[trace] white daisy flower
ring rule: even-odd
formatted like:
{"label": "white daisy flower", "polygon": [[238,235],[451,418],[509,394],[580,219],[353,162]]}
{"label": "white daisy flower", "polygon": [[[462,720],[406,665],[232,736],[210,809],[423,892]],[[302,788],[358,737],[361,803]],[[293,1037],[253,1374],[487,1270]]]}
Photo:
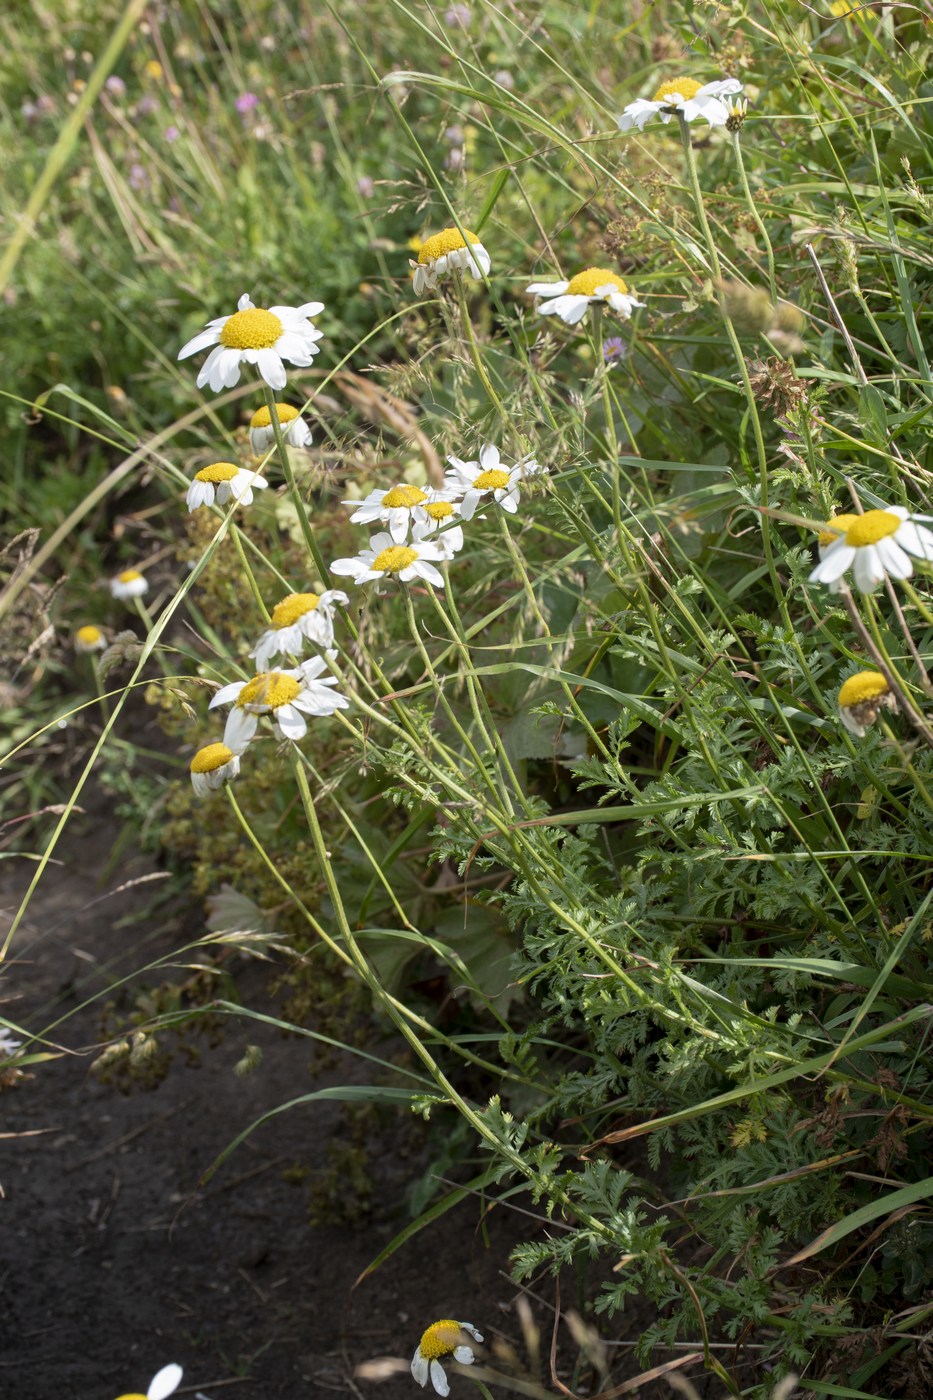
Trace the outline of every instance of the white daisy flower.
{"label": "white daisy flower", "polygon": [[447,556],[444,549],[437,543],[425,543],[424,536],[429,532],[424,524],[416,524],[412,531],[412,538],[405,544],[397,543],[389,532],[381,532],[371,537],[368,548],[361,550],[359,556],[335,560],[329,567],[332,573],[351,577],[356,585],[390,576],[407,583],[419,578],[437,587],[443,587],[443,578],[431,561],[443,561]]}
{"label": "white daisy flower", "polygon": [[225,504],[232,498],[239,505],[251,505],[253,498],[253,491],[265,489],[269,483],[258,472],[243,469],[230,462],[218,462],[209,465],[196,473],[189,486],[186,497],[189,513],[200,507]]}
{"label": "white daisy flower", "polygon": [[848,678],[841,687],[838,694],[840,718],[845,728],[856,737],[863,738],[869,726],[875,723],[882,709],[897,710],[897,700],[885,676],[877,671],[862,671]]}
{"label": "white daisy flower", "polygon": [[478,1343],[482,1343],[483,1335],[469,1322],[444,1319],[432,1324],[423,1334],[411,1362],[411,1373],[417,1383],[424,1388],[429,1377],[437,1394],[443,1397],[449,1396],[449,1385],[439,1358],[448,1357],[463,1365],[471,1365],[475,1360],[473,1348],[465,1341],[465,1334]]}
{"label": "white daisy flower", "polygon": [[324,310],[322,302],[309,302],[297,307],[277,306],[268,309],[256,308],[246,293],[239,300],[235,314],[211,320],[205,329],[188,342],[177,355],[180,360],[213,346],[198,375],[197,386],[201,389],[206,383],[215,393],[239,383],[241,363],[256,365],[262,379],[275,391],[283,389],[287,381],[284,360],[301,368],[311,365],[323,333],[315,328],[309,319]]}
{"label": "white daisy flower", "polygon": [[412,512],[421,528],[421,538],[433,533],[439,546],[443,550],[448,561],[463,548],[464,538],[462,527],[454,523],[460,516],[460,502],[456,499],[452,490],[441,488],[429,488],[428,498]]}
{"label": "white daisy flower", "polygon": [[182,1379],[183,1371],[181,1367],[176,1364],[171,1364],[162,1368],[152,1379],[145,1395],[137,1393],[129,1394],[119,1397],[119,1400],[165,1400],[175,1392]]}
{"label": "white daisy flower", "polygon": [[108,645],[106,637],[103,631],[95,625],[88,624],[78,628],[74,635],[73,642],[75,650],[80,653],[91,653],[104,650]]}
{"label": "white daisy flower", "polygon": [[[933,532],[916,522],[927,517],[912,516],[905,507],[892,506],[881,509],[873,509],[855,516],[836,517],[848,521],[840,537],[822,552],[820,561],[810,575],[809,581],[832,585],[852,566],[856,587],[863,592],[869,592],[889,575],[901,579],[911,577],[913,570],[910,554],[933,563]],[[825,533],[834,528],[835,521],[829,521]]]}
{"label": "white daisy flower", "polygon": [[306,714],[319,717],[332,715],[337,709],[348,708],[348,699],[330,688],[338,683],[333,675],[321,676],[327,669],[327,658],[315,656],[294,669],[260,672],[247,682],[236,682],[223,687],[213,697],[209,708],[232,703],[232,708],[225,727],[224,744],[235,753],[241,753],[257,731],[259,714],[270,714],[283,738],[293,740],[302,739],[307,731]]}
{"label": "white daisy flower", "polygon": [[537,309],[540,315],[557,314],[567,325],[575,325],[582,319],[591,305],[604,302],[623,319],[630,319],[633,309],[646,306],[631,295],[625,282],[616,274],[606,269],[590,268],[576,274],[572,279],[545,283],[532,283],[525,292],[550,299],[540,302]]}
{"label": "white daisy flower", "polygon": [[[838,514],[827,521],[823,529],[818,536],[818,555],[821,562],[825,557],[827,552],[832,545],[838,541],[850,524],[860,518],[854,514]],[[827,585],[831,592],[838,593],[839,589],[838,580]]]}
{"label": "white daisy flower", "polygon": [[380,523],[388,526],[389,532],[396,543],[405,542],[418,508],[429,500],[429,493],[423,489],[409,484],[397,484],[387,491],[374,490],[363,500],[344,500],[342,504],[356,507],[350,518],[351,523],[367,524]]}
{"label": "white daisy flower", "polygon": [[224,743],[214,742],[198,750],[191,759],[190,768],[190,777],[195,794],[202,798],[221,787],[225,781],[232,780],[238,776],[240,767],[239,757]]}
{"label": "white daisy flower", "polygon": [[265,671],[274,657],[280,654],[298,655],[302,651],[304,641],[308,640],[325,650],[332,647],[334,639],[333,618],[335,605],[347,605],[349,600],[344,592],[337,590],[326,590],[319,595],[311,592],[289,594],[273,607],[269,628],[262,635],[249,655],[255,659],[258,671]]}
{"label": "white daisy flower", "polygon": [[[298,410],[291,405],[277,402],[275,406],[279,423],[282,427],[284,440],[287,444],[297,448],[308,446],[312,443],[312,432],[305,420],[301,418]],[[249,434],[251,450],[256,457],[263,457],[274,444],[275,438],[269,406],[262,406],[252,416],[249,426]]]}
{"label": "white daisy flower", "polygon": [[148,581],[139,570],[129,569],[120,573],[109,582],[110,593],[115,599],[127,600],[144,595],[148,589]]}
{"label": "white daisy flower", "polygon": [[627,105],[617,121],[621,131],[628,131],[635,125],[640,131],[649,119],[657,114],[667,124],[675,114],[682,116],[688,123],[702,117],[711,127],[725,126],[729,118],[729,110],[721,99],[742,92],[742,84],[736,79],[724,79],[701,86],[694,78],[676,77],[662,82],[651,100],[639,99]]}
{"label": "white daisy flower", "polygon": [[465,228],[466,240],[457,228],[448,228],[424,240],[419,249],[417,261],[411,260],[414,295],[421,297],[426,291],[434,291],[440,279],[454,272],[469,272],[474,280],[481,280],[483,276],[489,274],[491,263],[487,252],[476,235]]}
{"label": "white daisy flower", "polygon": [[498,448],[488,443],[480,451],[479,462],[464,462],[452,456],[447,459],[453,470],[446,472],[446,479],[451,488],[461,495],[460,513],[464,520],[471,520],[483,497],[492,494],[494,500],[507,513],[517,512],[520,498],[519,488],[525,474],[522,462],[508,469],[501,463]]}

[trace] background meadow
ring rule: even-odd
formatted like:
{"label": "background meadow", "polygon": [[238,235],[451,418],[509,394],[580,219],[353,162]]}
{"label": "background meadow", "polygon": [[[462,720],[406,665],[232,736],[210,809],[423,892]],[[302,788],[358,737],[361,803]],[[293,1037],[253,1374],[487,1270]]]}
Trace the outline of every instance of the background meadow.
{"label": "background meadow", "polygon": [[[251,1017],[353,1052],[366,1082],[343,1086],[347,1115],[369,1111],[420,1137],[416,1166],[391,1175],[400,1217],[372,1262],[442,1247],[446,1213],[470,1194],[528,1213],[510,1257],[514,1280],[549,1297],[557,1275],[579,1316],[559,1377],[574,1395],[615,1396],[640,1373],[649,1395],[686,1376],[703,1394],[766,1397],[791,1373],[798,1393],[898,1400],[930,1393],[931,842],[930,563],[869,593],[809,581],[829,517],[895,507],[929,512],[933,158],[930,5],[640,3],[276,3],[9,7],[0,21],[5,461],[0,644],[4,655],[0,854],[25,875],[4,947],[0,1012],[24,1047],[0,1076],[9,1094],[41,1096],[46,1060],[68,1037],[16,1000],[18,939],[35,891],[64,878],[55,853],[99,785],[118,820],[106,878],[142,845],[193,911],[192,931],[107,1005],[91,1070],[126,1089],[170,1079],[185,1036],[249,1032]],[[247,291],[259,306],[322,301],[320,353],[278,395],[303,412],[314,442],[266,456],[269,485],[249,507],[186,510],[189,478],[218,459],[255,470],[247,424],[264,399],[254,372],[218,395],[195,387],[200,358],[177,362],[180,347]],[[337,587],[350,595],[335,621],[336,673],[349,705],[285,743],[264,720],[231,786],[199,798],[187,774],[195,750],[220,738],[225,713],[207,709],[217,687],[253,676],[249,653],[284,594]],[[357,587],[316,564],[355,555],[368,538],[346,504],[397,484],[440,487],[449,456],[474,461],[485,443],[540,464],[510,516],[487,499],[436,589],[426,582]],[[657,121],[623,134],[616,117],[675,76],[739,80],[749,105],[727,128]],[[540,312],[527,286],[607,268],[644,304],[627,320],[600,306],[573,327]],[[488,279],[449,279],[416,299],[408,266],[426,238],[453,223],[478,235],[492,262]],[[882,666],[899,704],[843,724],[837,694],[850,676]],[[532,1361],[491,1354],[482,1375],[493,1390],[540,1386]],[[141,605],[111,597],[106,580],[130,568],[149,580]],[[361,1193],[384,1169],[348,1126]],[[75,652],[74,632],[91,624],[105,633],[101,654]],[[314,1138],[315,1096],[291,1109]],[[297,1097],[270,1084],[264,1114]],[[244,990],[245,957],[269,960]]]}

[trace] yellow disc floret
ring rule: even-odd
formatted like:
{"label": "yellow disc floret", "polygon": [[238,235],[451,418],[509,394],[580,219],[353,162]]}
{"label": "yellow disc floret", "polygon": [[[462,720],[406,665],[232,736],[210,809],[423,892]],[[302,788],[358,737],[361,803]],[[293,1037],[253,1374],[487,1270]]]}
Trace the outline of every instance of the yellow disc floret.
{"label": "yellow disc floret", "polygon": [[258,674],[244,685],[236,702],[237,707],[244,708],[248,705],[258,705],[274,710],[293,701],[301,692],[301,685],[295,678],[279,672],[268,672]]}
{"label": "yellow disc floret", "polygon": [[406,546],[400,545],[394,545],[380,552],[374,559],[371,568],[375,571],[390,573],[399,573],[411,565],[418,558],[417,551]]}
{"label": "yellow disc floret", "polygon": [[863,671],[849,678],[843,683],[838,694],[838,703],[841,708],[848,708],[876,700],[889,692],[890,687],[884,675],[875,671]]}
{"label": "yellow disc floret", "polygon": [[392,509],[399,508],[412,508],[419,505],[427,499],[426,493],[419,488],[411,485],[400,485],[393,488],[382,497],[382,504]]}
{"label": "yellow disc floret", "polygon": [[664,102],[668,97],[675,96],[679,97],[685,102],[696,96],[702,85],[694,79],[679,77],[672,80],[667,80],[657,89],[652,100],[656,102]]}
{"label": "yellow disc floret", "polygon": [[435,1360],[451,1354],[460,1345],[462,1333],[460,1324],[457,1320],[445,1319],[434,1323],[423,1333],[419,1345],[419,1351],[422,1357],[428,1360]]}
{"label": "yellow disc floret", "polygon": [[119,1397],[118,1400],[147,1400],[146,1396],[136,1393]]}
{"label": "yellow disc floret", "polygon": [[223,742],[216,742],[202,748],[195,753],[190,764],[190,772],[202,774],[215,771],[231,761],[235,755]]}
{"label": "yellow disc floret", "polygon": [[195,480],[215,484],[232,480],[238,473],[240,469],[234,464],[227,462],[216,462],[198,471],[195,476]]}
{"label": "yellow disc floret", "polygon": [[[429,264],[439,258],[454,251],[464,248],[466,244],[459,230],[455,228],[447,228],[441,232],[428,238],[421,246],[418,252],[418,262],[423,265]],[[467,241],[471,244],[479,244],[479,237],[468,230],[464,230]]]}
{"label": "yellow disc floret", "polygon": [[129,569],[121,572],[117,577],[118,581],[122,584],[132,583],[140,580],[144,577],[141,572],[133,569]]}
{"label": "yellow disc floret", "polygon": [[75,641],[80,646],[92,648],[98,646],[103,640],[103,633],[99,628],[93,625],[84,625],[78,629],[75,635]]}
{"label": "yellow disc floret", "polygon": [[444,501],[437,501],[435,502],[429,502],[423,507],[426,513],[432,520],[440,521],[450,518],[454,513],[454,507],[450,502]]}
{"label": "yellow disc floret", "polygon": [[318,595],[312,592],[305,593],[295,593],[288,595],[274,607],[271,617],[271,625],[274,630],[282,629],[292,625],[309,612],[317,608],[320,600]]}
{"label": "yellow disc floret", "polygon": [[220,331],[219,342],[227,348],[242,350],[257,350],[273,347],[282,335],[284,329],[281,320],[273,313],[267,310],[258,308],[251,308],[234,313],[229,317]]}
{"label": "yellow disc floret", "polygon": [[845,534],[851,524],[860,518],[854,514],[840,514],[831,518],[825,525],[818,537],[819,545],[824,548],[834,543]]}
{"label": "yellow disc floret", "polygon": [[879,509],[873,509],[859,516],[847,527],[845,536],[847,544],[854,547],[861,547],[873,544],[895,533],[903,523],[900,517],[892,512]]}
{"label": "yellow disc floret", "polygon": [[470,489],[485,490],[495,490],[505,488],[509,482],[509,472],[499,469],[481,471],[473,481]]}
{"label": "yellow disc floret", "polygon": [[567,294],[590,296],[594,295],[597,289],[607,285],[624,294],[628,291],[626,283],[616,274],[606,269],[594,268],[589,268],[575,275],[570,281],[567,288]]}
{"label": "yellow disc floret", "polygon": [[[271,426],[271,414],[268,406],[262,406],[252,416],[249,425],[251,429],[260,428],[267,428]],[[291,405],[283,403],[276,403],[276,413],[280,423],[288,423],[299,417],[299,411]]]}

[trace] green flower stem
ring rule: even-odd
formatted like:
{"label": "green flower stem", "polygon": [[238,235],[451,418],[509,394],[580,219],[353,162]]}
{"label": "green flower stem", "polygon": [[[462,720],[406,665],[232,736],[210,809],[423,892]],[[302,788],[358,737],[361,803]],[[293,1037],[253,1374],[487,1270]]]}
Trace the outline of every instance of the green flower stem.
{"label": "green flower stem", "polygon": [[918,670],[921,685],[928,697],[933,696],[933,691],[926,665],[914,640],[901,607],[897,592],[890,577],[885,577],[885,587],[903,637]]}
{"label": "green flower stem", "polygon": [[594,374],[602,375],[601,386],[607,448],[607,464],[610,480],[613,520],[620,551],[622,547],[622,532],[619,470],[619,454],[614,415],[610,392],[608,367],[604,363],[602,351],[603,307],[598,302],[592,306],[593,320],[593,346],[595,358]]}
{"label": "green flower stem", "polygon": [[[771,522],[767,512],[769,504],[769,478],[766,452],[758,408],[749,378],[746,362],[731,319],[722,308],[722,317],[741,377],[748,406],[748,415],[753,431],[758,459],[762,540],[766,563],[774,594],[779,603],[785,624],[792,630],[783,587],[775,566],[771,538]],[[688,122],[678,113],[678,119],[689,178],[697,215],[707,247],[710,263],[716,282],[721,282],[721,263],[706,212]]]}
{"label": "green flower stem", "polygon": [[869,626],[864,622],[849,588],[841,580],[839,592],[853,627],[880,671],[885,677],[907,720],[929,746],[933,747],[933,733],[925,718],[913,702],[884,646],[873,606],[868,595]]}
{"label": "green flower stem", "polygon": [[329,574],[314,536],[305,504],[294,476],[276,407],[274,394],[270,387],[264,383],[263,388],[275,440],[276,450],[286,483],[296,509],[303,538],[320,577],[322,586],[326,587]]}
{"label": "green flower stem", "polygon": [[[133,604],[143,623],[146,630],[147,637],[153,633],[155,625],[152,616],[140,597],[133,597]],[[154,648],[153,652],[164,677],[170,680],[174,679],[173,675],[169,668],[161,648]]]}
{"label": "green flower stem", "polygon": [[252,569],[246,558],[242,540],[240,527],[234,524],[231,528],[231,532],[235,548],[252,593],[266,623],[270,622],[270,615]]}
{"label": "green flower stem", "polygon": [[760,215],[749,184],[741,147],[740,132],[737,130],[732,133],[733,148],[738,172],[749,210],[764,243],[767,257],[770,295],[772,304],[776,308],[778,301],[778,296],[773,247],[765,225]]}
{"label": "green flower stem", "polygon": [[507,422],[507,415],[483,362],[469,310],[463,275],[459,272],[454,274],[461,314],[462,327],[468,343],[473,362],[487,395],[499,414],[503,422]]}
{"label": "green flower stem", "polygon": [[102,681],[99,664],[99,653],[95,652],[90,654],[90,659],[94,680],[98,703],[100,707],[105,723],[110,719],[110,705]]}

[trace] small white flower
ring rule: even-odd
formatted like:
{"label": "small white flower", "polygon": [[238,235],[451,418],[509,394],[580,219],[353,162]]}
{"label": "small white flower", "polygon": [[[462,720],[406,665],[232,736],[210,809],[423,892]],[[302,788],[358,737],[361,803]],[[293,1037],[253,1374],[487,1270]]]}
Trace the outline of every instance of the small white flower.
{"label": "small white flower", "polygon": [[428,491],[416,486],[407,484],[397,484],[387,491],[374,490],[363,501],[345,500],[342,504],[356,507],[350,518],[351,523],[367,524],[380,523],[388,526],[389,532],[396,543],[401,543],[406,540],[416,512],[429,498]]}
{"label": "small white flower", "polygon": [[639,99],[627,105],[617,119],[620,130],[624,132],[635,126],[642,130],[647,120],[656,115],[666,124],[677,113],[689,123],[701,117],[712,127],[726,126],[730,112],[721,99],[742,92],[742,84],[736,79],[726,79],[712,82],[702,86],[694,78],[678,77],[661,83],[651,100]]}
{"label": "small white flower", "polygon": [[605,303],[623,319],[630,319],[633,309],[646,306],[631,295],[625,282],[616,274],[606,269],[590,268],[576,274],[572,279],[545,283],[533,283],[526,288],[526,292],[549,300],[540,301],[537,309],[540,315],[557,314],[567,325],[576,325],[582,318],[592,304]]}
{"label": "small white flower", "polygon": [[525,474],[522,462],[508,469],[501,463],[498,448],[488,443],[480,451],[479,462],[464,462],[452,456],[447,459],[453,469],[446,473],[446,480],[451,488],[461,495],[460,512],[463,519],[470,521],[483,497],[491,494],[494,500],[502,509],[511,514],[517,511],[520,498],[519,488]]}
{"label": "small white flower", "polygon": [[477,1343],[482,1343],[484,1337],[471,1323],[444,1318],[432,1324],[423,1334],[411,1361],[411,1373],[414,1379],[423,1388],[429,1377],[437,1394],[443,1397],[449,1396],[449,1385],[439,1358],[448,1357],[463,1365],[471,1365],[474,1361],[474,1351],[464,1338],[465,1333]]}
{"label": "small white flower", "polygon": [[91,653],[104,650],[108,645],[106,637],[103,631],[95,625],[88,624],[78,628],[74,635],[73,642],[75,650],[80,653]]}
{"label": "small white flower", "polygon": [[12,1057],[22,1044],[22,1042],[12,1037],[8,1030],[4,1027],[0,1027],[0,1063],[4,1060]]}
{"label": "small white flower", "polygon": [[460,518],[460,503],[454,490],[449,488],[428,488],[428,497],[413,513],[420,530],[420,537],[435,536],[438,546],[444,550],[445,557],[449,560],[463,548],[464,538],[462,527],[454,522]]}
{"label": "small white flower", "polygon": [[189,513],[201,507],[226,504],[231,498],[239,505],[247,506],[252,503],[254,490],[266,489],[268,482],[259,473],[241,468],[230,462],[216,462],[198,471],[190,483],[186,497]]}
{"label": "small white flower", "polygon": [[256,308],[246,293],[239,300],[236,313],[210,321],[205,329],[188,342],[177,355],[180,360],[213,346],[198,375],[197,386],[201,389],[206,383],[216,393],[239,383],[241,363],[256,365],[262,379],[275,391],[283,389],[287,381],[284,361],[303,368],[311,365],[323,333],[315,328],[309,318],[318,315],[324,308],[321,302],[309,302],[297,307],[277,306],[268,309]]}
{"label": "small white flower", "polygon": [[322,673],[328,669],[325,657],[315,657],[292,669],[258,673],[250,681],[233,683],[221,688],[212,699],[209,708],[233,703],[225,728],[224,744],[235,753],[241,753],[257,731],[259,715],[270,713],[283,739],[300,740],[307,732],[306,714],[319,717],[332,715],[337,709],[348,708],[348,699],[330,689],[338,683],[333,674],[322,678]]}
{"label": "small white flower", "polygon": [[202,798],[221,787],[225,781],[231,780],[238,776],[240,767],[239,757],[224,743],[216,742],[199,749],[194,755],[190,764],[190,777],[195,794]]}
{"label": "small white flower", "polygon": [[127,600],[144,595],[148,589],[148,582],[144,575],[138,570],[130,569],[122,572],[109,581],[110,594],[116,599]]}
{"label": "small white flower", "polygon": [[[312,443],[311,429],[295,407],[284,403],[275,403],[278,420],[282,428],[284,440],[287,444],[297,448],[308,446]],[[256,457],[263,457],[274,444],[275,438],[269,407],[265,404],[253,414],[249,426],[249,434],[251,450]]]}
{"label": "small white flower", "polygon": [[419,578],[437,587],[443,587],[443,578],[431,561],[443,561],[447,556],[445,550],[437,543],[425,543],[424,536],[429,532],[424,524],[413,526],[412,539],[406,544],[398,544],[388,532],[381,532],[371,537],[368,548],[361,550],[357,557],[337,559],[330,566],[330,572],[351,577],[356,585],[390,576],[407,583]]}
{"label": "small white flower", "polygon": [[348,596],[340,590],[326,590],[319,595],[311,592],[286,595],[273,609],[269,628],[262,635],[249,655],[255,659],[258,672],[267,670],[274,657],[280,654],[298,655],[302,651],[304,641],[308,640],[325,650],[332,647],[334,639],[333,619],[335,606],[348,604]]}
{"label": "small white flower", "polygon": [[182,1379],[183,1371],[181,1367],[176,1364],[171,1364],[162,1368],[154,1377],[150,1383],[145,1396],[137,1393],[121,1396],[118,1400],[165,1400],[175,1392]]}
{"label": "small white flower", "polygon": [[439,280],[454,272],[469,272],[474,280],[481,280],[484,275],[488,276],[491,265],[489,255],[476,235],[465,228],[466,240],[457,228],[448,228],[428,238],[419,248],[417,261],[409,260],[413,273],[413,289],[416,297],[435,289]]}
{"label": "small white flower", "polygon": [[856,587],[863,592],[870,591],[888,576],[901,579],[910,577],[914,571],[910,555],[933,562],[933,532],[916,522],[927,517],[912,516],[905,507],[891,506],[829,521],[820,539],[822,545],[826,535],[839,523],[846,522],[838,538],[821,551],[820,561],[810,575],[809,581],[835,586],[849,567],[853,568]]}
{"label": "small white flower", "polygon": [[862,671],[848,678],[840,688],[838,695],[840,718],[844,726],[850,733],[859,738],[864,737],[868,728],[875,723],[882,709],[897,710],[897,700],[886,678],[882,673],[874,671]]}

